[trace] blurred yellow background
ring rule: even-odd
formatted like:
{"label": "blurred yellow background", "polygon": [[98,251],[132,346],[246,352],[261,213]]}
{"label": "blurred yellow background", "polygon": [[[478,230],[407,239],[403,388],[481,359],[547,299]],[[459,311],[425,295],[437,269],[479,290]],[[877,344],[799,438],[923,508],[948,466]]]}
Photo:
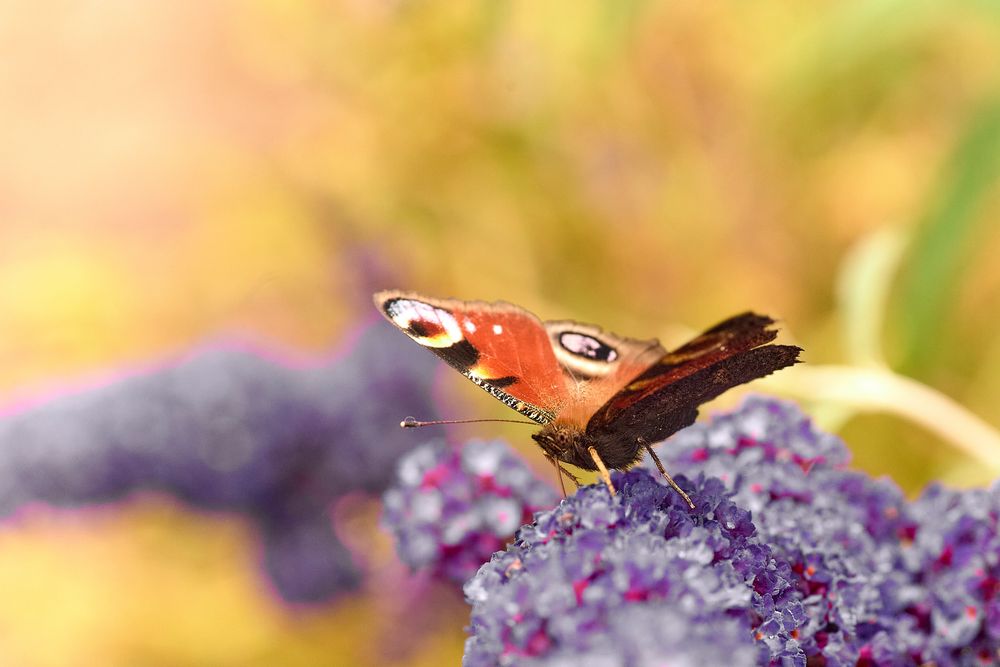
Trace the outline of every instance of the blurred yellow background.
{"label": "blurred yellow background", "polygon": [[[352,324],[371,315],[370,290],[396,286],[438,296],[510,300],[549,318],[591,321],[622,334],[676,343],[687,333],[749,308],[780,318],[786,340],[804,346],[808,364],[757,385],[796,399],[847,440],[861,468],[891,476],[911,494],[934,478],[962,485],[983,484],[997,476],[996,428],[1000,426],[1000,263],[1000,51],[1000,9],[994,2],[919,0],[703,2],[506,2],[261,0],[201,2],[10,0],[0,5],[0,393],[7,404],[71,380],[177,353],[221,332],[242,331],[305,351],[328,351]],[[392,600],[373,588],[318,609],[287,609],[266,592],[255,567],[253,537],[237,519],[197,515],[158,498],[77,513],[34,508],[0,527],[0,665],[455,665],[468,614],[458,594],[437,590],[425,603],[436,610],[399,648],[388,640],[406,624]],[[503,410],[456,379],[454,417],[502,415]],[[405,577],[384,537],[370,535],[371,573]],[[523,430],[508,435],[531,456]],[[356,514],[375,524],[375,504]]]}

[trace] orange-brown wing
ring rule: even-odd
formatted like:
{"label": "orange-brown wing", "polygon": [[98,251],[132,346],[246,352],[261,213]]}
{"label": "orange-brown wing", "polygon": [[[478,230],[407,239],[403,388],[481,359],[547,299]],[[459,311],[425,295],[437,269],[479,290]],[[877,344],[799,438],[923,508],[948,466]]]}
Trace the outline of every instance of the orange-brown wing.
{"label": "orange-brown wing", "polygon": [[437,299],[400,291],[383,291],[374,295],[375,305],[387,319],[418,343],[431,351],[496,398],[528,418],[541,424],[552,422],[559,407],[567,403],[567,387],[547,332],[541,321],[527,310],[508,303]]}
{"label": "orange-brown wing", "polygon": [[785,345],[767,345],[778,333],[769,327],[775,322],[770,318],[748,312],[731,318],[708,330],[688,343],[667,354],[629,382],[594,414],[587,425],[587,433],[598,440],[642,439],[652,444],[695,422],[699,405],[718,396],[728,389],[764,376],[797,362],[801,348]]}

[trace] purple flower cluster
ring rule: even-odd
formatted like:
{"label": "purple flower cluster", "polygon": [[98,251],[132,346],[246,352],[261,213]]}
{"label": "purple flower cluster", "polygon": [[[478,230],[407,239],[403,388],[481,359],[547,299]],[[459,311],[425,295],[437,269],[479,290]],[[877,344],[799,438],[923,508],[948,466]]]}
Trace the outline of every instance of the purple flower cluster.
{"label": "purple flower cluster", "polygon": [[[692,512],[652,469],[612,475],[620,494],[612,499],[602,485],[588,486],[519,530],[514,543],[495,555],[464,586],[472,611],[465,665],[660,665],[667,656],[671,665],[776,665],[800,667],[966,667],[1000,665],[1000,483],[987,491],[948,491],[933,485],[917,500],[909,503],[895,484],[844,469],[850,457],[841,440],[817,430],[795,405],[756,397],[737,410],[680,432],[659,448],[661,458],[698,507]],[[412,565],[435,565],[444,543],[433,536],[449,533],[451,515],[439,512],[434,534],[424,529],[426,560],[409,559]],[[407,515],[398,512],[389,519],[399,535],[406,532]],[[462,561],[464,567],[484,555],[469,553]],[[466,504],[458,517],[477,513]],[[451,478],[448,484],[458,487],[469,482]]]}
{"label": "purple flower cluster", "polygon": [[[642,470],[614,476],[618,494],[613,499],[603,486],[587,486],[519,531],[515,544],[495,556],[465,586],[465,595],[472,605],[471,636],[467,641],[464,664],[470,667],[513,664],[565,665],[580,664],[636,666],[661,664],[665,655],[679,665],[756,665],[760,651],[751,637],[751,607],[765,613],[788,588],[769,549],[752,539],[755,531],[748,513],[731,502],[719,480],[701,480],[696,484],[677,478],[699,509],[693,513],[677,494]],[[766,588],[762,577],[755,591],[754,577],[769,573]]]}
{"label": "purple flower cluster", "polygon": [[[810,665],[894,666],[899,665],[991,665],[1000,663],[1000,588],[998,582],[1000,494],[997,487],[990,491],[945,491],[934,485],[919,500],[908,504],[895,484],[843,469],[850,456],[840,439],[817,430],[795,405],[753,397],[738,410],[682,431],[659,449],[666,465],[673,470],[718,476],[732,493],[734,502],[752,511],[759,537],[793,572],[791,582],[808,613],[808,622],[798,629],[798,640]],[[757,634],[768,634],[764,623]]]}
{"label": "purple flower cluster", "polygon": [[398,428],[400,414],[435,415],[428,386],[437,368],[432,355],[412,354],[408,343],[382,320],[364,329],[330,361],[293,365],[232,345],[205,349],[180,362],[53,399],[0,420],[0,516],[9,515],[25,504],[40,502],[67,508],[115,501],[139,491],[159,491],[198,509],[241,513],[257,525],[262,539],[264,568],[278,593],[289,602],[320,602],[357,584],[361,573],[333,528],[329,506],[351,491],[382,492],[392,479],[396,460],[413,446],[412,434]]}
{"label": "purple flower cluster", "polygon": [[910,521],[904,529],[909,546],[903,550],[904,564],[913,584],[899,595],[899,605],[909,618],[907,626],[895,632],[897,642],[921,652],[924,659],[942,665],[1000,665],[1000,530],[997,525],[1000,514],[1000,484],[995,483],[990,490],[951,491],[934,484],[910,508]]}
{"label": "purple flower cluster", "polygon": [[503,548],[518,527],[530,520],[535,512],[555,505],[558,496],[552,488],[539,480],[505,443],[494,441],[471,441],[459,450],[438,441],[419,447],[399,461],[399,483],[384,495],[383,525],[393,532],[401,559],[414,569],[429,569],[435,574],[460,584],[473,575],[494,552]]}

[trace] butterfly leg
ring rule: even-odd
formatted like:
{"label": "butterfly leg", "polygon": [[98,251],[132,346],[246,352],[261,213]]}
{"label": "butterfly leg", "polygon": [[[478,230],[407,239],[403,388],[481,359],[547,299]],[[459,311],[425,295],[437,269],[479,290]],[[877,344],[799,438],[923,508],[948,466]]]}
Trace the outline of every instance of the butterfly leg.
{"label": "butterfly leg", "polygon": [[641,438],[638,439],[639,444],[645,448],[652,458],[658,469],[673,489],[679,493],[691,509],[695,509],[695,505],[690,498],[675,482],[667,472],[652,447]]}
{"label": "butterfly leg", "polygon": [[553,464],[555,466],[561,489],[564,499],[568,497],[566,492],[564,479],[563,478],[563,470],[556,459],[554,457],[549,459]]}
{"label": "butterfly leg", "polygon": [[553,457],[548,459],[555,465],[560,482],[560,486],[563,493],[564,498],[567,497],[563,478],[564,476],[572,481],[578,489],[580,486],[580,480],[568,471]]}
{"label": "butterfly leg", "polygon": [[611,480],[609,472],[603,461],[600,457],[595,447],[591,446],[587,449],[599,471],[601,477],[608,488],[611,495],[615,496],[616,492]]}

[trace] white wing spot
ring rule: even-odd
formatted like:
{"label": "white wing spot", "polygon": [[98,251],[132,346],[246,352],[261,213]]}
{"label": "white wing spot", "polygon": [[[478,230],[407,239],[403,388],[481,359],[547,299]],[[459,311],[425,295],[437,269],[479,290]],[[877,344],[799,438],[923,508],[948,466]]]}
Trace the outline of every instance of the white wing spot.
{"label": "white wing spot", "polygon": [[503,332],[503,328],[502,326],[498,324],[494,324],[492,328],[494,334],[498,335],[502,333]]}
{"label": "white wing spot", "polygon": [[470,320],[466,320],[464,323],[464,327],[467,332],[472,333],[476,332],[476,325]]}
{"label": "white wing spot", "polygon": [[449,312],[439,309],[434,309],[439,319],[439,321],[453,342],[457,342],[463,340],[463,334],[455,318]]}

